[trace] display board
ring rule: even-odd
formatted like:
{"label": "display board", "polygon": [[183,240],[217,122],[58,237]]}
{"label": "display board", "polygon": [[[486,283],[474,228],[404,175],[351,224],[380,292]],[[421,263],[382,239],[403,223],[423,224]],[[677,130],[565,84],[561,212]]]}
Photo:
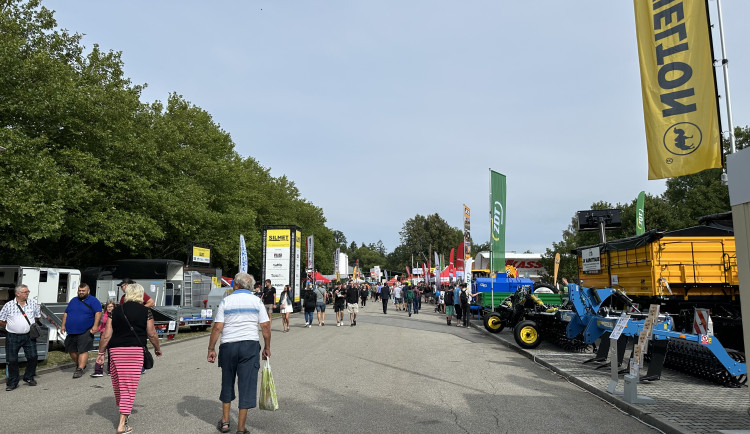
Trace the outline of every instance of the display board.
{"label": "display board", "polygon": [[300,282],[301,232],[299,227],[291,225],[263,226],[263,250],[261,283],[268,279],[277,290],[277,297],[285,285],[289,285],[293,290],[295,304],[299,304],[300,298]]}

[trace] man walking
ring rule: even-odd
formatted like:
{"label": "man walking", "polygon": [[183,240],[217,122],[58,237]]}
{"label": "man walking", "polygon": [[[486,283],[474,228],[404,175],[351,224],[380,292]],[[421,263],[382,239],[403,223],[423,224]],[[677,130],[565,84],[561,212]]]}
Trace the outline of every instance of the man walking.
{"label": "man walking", "polygon": [[390,289],[387,283],[384,283],[380,290],[380,298],[382,301],[383,309],[383,313],[387,315],[388,300],[389,302],[390,296]]}
{"label": "man walking", "polygon": [[407,309],[408,315],[410,318],[412,314],[412,307],[415,295],[413,289],[407,284],[406,283],[403,289],[404,293],[404,298]]}
{"label": "man walking", "polygon": [[447,325],[450,326],[454,312],[454,292],[451,290],[444,290],[440,292],[444,298],[446,319],[447,321]]}
{"label": "man walking", "polygon": [[421,299],[422,295],[421,286],[416,286],[413,291],[414,293],[413,306],[414,314],[418,314],[421,309],[421,304],[422,300]]}
{"label": "man walking", "polygon": [[269,319],[269,327],[272,322],[272,315],[273,309],[276,303],[276,289],[272,285],[271,279],[266,279],[264,288],[263,286],[261,297]]}
{"label": "man walking", "polygon": [[449,290],[453,291],[454,297],[453,296],[454,301],[454,305],[455,313],[457,321],[457,326],[461,326],[462,314],[462,310],[460,302],[460,287],[451,285]]}
{"label": "man walking", "polygon": [[219,303],[208,345],[207,362],[214,363],[217,359],[215,345],[221,336],[218,363],[222,371],[220,399],[222,403],[222,416],[217,425],[219,431],[225,433],[230,432],[230,415],[231,403],[235,398],[235,379],[237,379],[237,387],[239,398],[239,412],[237,426],[237,433],[250,433],[246,428],[246,421],[248,409],[256,407],[258,370],[260,363],[259,357],[261,353],[257,326],[260,325],[264,341],[262,356],[263,361],[270,357],[271,328],[269,316],[261,300],[250,292],[255,282],[252,276],[241,271],[235,277],[233,283],[234,292]]}
{"label": "man walking", "polygon": [[38,321],[41,316],[39,304],[34,300],[29,298],[29,288],[25,285],[20,285],[15,288],[15,299],[6,303],[0,311],[0,326],[6,327],[7,335],[5,343],[6,359],[8,370],[8,376],[6,380],[6,391],[12,391],[18,387],[20,374],[19,369],[18,353],[22,347],[27,361],[23,379],[29,386],[37,386],[35,379],[37,362],[36,338],[31,339],[30,332],[31,321]]}
{"label": "man walking", "polygon": [[400,282],[398,282],[394,284],[393,294],[394,298],[394,302],[397,308],[397,310],[401,310],[403,306],[403,287],[402,287]]}
{"label": "man walking", "polygon": [[94,335],[98,329],[102,314],[102,307],[98,299],[90,295],[90,290],[88,284],[82,283],[77,290],[77,297],[72,298],[69,302],[62,317],[61,333],[67,333],[64,344],[66,350],[69,354],[76,367],[73,378],[80,378],[83,374],[87,365],[88,357],[88,352],[93,350]]}
{"label": "man walking", "polygon": [[356,318],[358,311],[358,304],[360,293],[360,291],[357,283],[354,283],[347,288],[346,298],[347,304],[347,310],[349,314],[350,318],[350,326],[356,326]]}
{"label": "man walking", "polygon": [[314,291],[316,295],[316,305],[317,319],[320,326],[324,326],[325,313],[326,307],[326,303],[328,296],[326,289],[319,283],[316,287]]}
{"label": "man walking", "polygon": [[463,326],[468,328],[469,324],[470,308],[471,299],[477,295],[477,293],[472,294],[470,289],[465,282],[460,284],[461,291],[459,296],[459,300],[461,304],[462,313],[463,317]]}

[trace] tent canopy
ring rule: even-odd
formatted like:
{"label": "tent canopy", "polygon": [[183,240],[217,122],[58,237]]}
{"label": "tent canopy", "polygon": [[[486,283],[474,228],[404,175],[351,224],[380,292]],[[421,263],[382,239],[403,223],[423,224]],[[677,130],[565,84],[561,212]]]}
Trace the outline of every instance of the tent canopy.
{"label": "tent canopy", "polygon": [[325,277],[318,272],[316,272],[318,271],[314,272],[314,276],[315,282],[329,283],[332,281],[331,280]]}

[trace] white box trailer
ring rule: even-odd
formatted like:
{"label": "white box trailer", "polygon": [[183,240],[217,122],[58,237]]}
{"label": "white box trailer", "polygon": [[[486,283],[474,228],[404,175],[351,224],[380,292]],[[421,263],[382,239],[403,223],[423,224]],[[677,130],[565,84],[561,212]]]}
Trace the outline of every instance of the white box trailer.
{"label": "white box trailer", "polygon": [[15,298],[15,286],[22,284],[28,285],[30,292],[29,297],[40,303],[66,303],[73,297],[77,295],[77,288],[81,281],[81,271],[69,268],[38,267],[11,265],[9,266],[0,266],[0,305]]}
{"label": "white box trailer", "polygon": [[61,323],[61,316],[51,315],[49,310],[44,309],[45,305],[67,304],[71,298],[77,296],[77,290],[81,280],[81,272],[76,269],[66,268],[8,265],[0,267],[0,307],[15,298],[15,287],[22,284],[27,285],[30,291],[29,297],[38,302],[42,307],[41,311],[42,317],[41,321],[49,330],[48,341],[58,341],[62,338],[57,334]]}

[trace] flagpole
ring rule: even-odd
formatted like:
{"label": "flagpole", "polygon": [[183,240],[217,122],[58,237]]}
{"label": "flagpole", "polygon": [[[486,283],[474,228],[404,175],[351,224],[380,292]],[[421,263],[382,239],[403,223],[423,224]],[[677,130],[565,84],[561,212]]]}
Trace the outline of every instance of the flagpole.
{"label": "flagpole", "polygon": [[490,167],[489,186],[489,191],[490,205],[489,209],[490,219],[490,268],[489,272],[491,292],[491,306],[494,311],[494,279],[492,276],[494,269],[494,249],[492,237],[493,212],[492,201],[492,176],[491,174],[492,170]]}
{"label": "flagpole", "polygon": [[723,27],[723,20],[722,15],[721,0],[716,0],[718,13],[720,44],[722,52],[722,66],[725,90],[725,95],[727,115],[727,120],[729,129],[730,149],[730,154],[736,153],[734,130],[731,105],[731,102],[729,84],[728,59],[726,57],[726,52]]}

